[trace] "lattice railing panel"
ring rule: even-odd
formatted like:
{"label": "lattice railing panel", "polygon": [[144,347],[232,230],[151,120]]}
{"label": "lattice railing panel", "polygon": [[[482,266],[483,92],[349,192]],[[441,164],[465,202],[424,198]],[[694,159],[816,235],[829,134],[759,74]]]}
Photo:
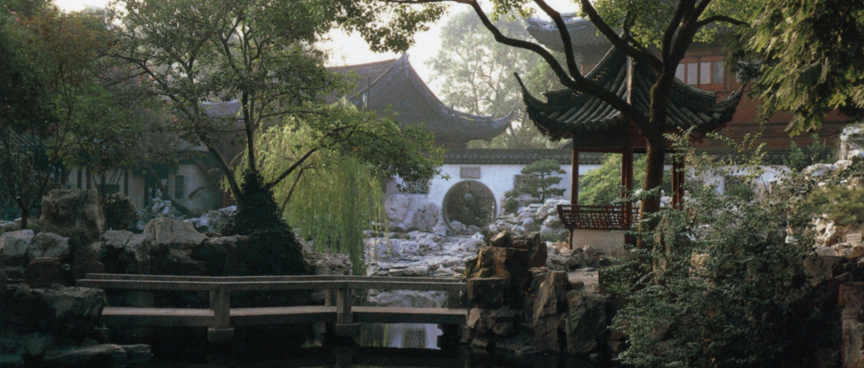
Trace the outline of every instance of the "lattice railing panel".
{"label": "lattice railing panel", "polygon": [[571,229],[608,230],[626,230],[638,217],[638,209],[633,209],[628,219],[626,206],[589,206],[577,205],[575,208],[571,205],[558,205],[557,209],[562,223],[566,228]]}

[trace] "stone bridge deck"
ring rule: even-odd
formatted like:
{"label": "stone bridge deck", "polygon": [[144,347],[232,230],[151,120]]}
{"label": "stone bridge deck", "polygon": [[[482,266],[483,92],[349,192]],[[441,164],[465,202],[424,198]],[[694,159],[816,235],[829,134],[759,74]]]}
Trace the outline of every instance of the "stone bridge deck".
{"label": "stone bridge deck", "polygon": [[[423,323],[453,325],[465,324],[467,317],[467,308],[412,308],[352,306],[351,290],[375,289],[384,290],[400,290],[445,291],[450,294],[449,300],[456,300],[458,293],[466,291],[466,285],[456,280],[421,278],[338,276],[271,276],[249,277],[202,277],[116,274],[88,274],[85,279],[78,280],[77,285],[86,287],[148,291],[166,290],[181,291],[210,291],[210,304],[208,309],[130,307],[105,307],[102,313],[103,324],[112,325],[157,326],[187,326],[208,327],[208,340],[215,343],[232,341],[234,336],[233,326],[320,323],[334,323],[338,335],[350,335],[357,332],[357,323]],[[230,308],[230,295],[231,291],[265,291],[270,290],[328,290],[326,306],[265,307],[257,308]]]}

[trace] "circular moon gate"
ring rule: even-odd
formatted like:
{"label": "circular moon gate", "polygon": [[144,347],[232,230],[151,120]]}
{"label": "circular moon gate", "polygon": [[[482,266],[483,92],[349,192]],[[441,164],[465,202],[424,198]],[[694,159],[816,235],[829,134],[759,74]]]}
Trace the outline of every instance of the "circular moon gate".
{"label": "circular moon gate", "polygon": [[445,195],[442,207],[442,213],[448,226],[453,221],[457,221],[467,226],[470,225],[481,227],[488,225],[494,219],[497,209],[494,196],[491,190],[485,185],[477,181],[470,180],[457,183],[450,188]]}

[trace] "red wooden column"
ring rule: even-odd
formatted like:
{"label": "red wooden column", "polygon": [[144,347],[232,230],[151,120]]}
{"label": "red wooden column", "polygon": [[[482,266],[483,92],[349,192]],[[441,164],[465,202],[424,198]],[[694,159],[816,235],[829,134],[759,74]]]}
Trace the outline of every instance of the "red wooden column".
{"label": "red wooden column", "polygon": [[672,206],[677,208],[683,199],[684,191],[683,187],[685,174],[684,169],[684,156],[673,155],[672,189]]}
{"label": "red wooden column", "polygon": [[572,150],[571,171],[571,207],[575,210],[578,203],[579,174],[579,150],[574,145]]}

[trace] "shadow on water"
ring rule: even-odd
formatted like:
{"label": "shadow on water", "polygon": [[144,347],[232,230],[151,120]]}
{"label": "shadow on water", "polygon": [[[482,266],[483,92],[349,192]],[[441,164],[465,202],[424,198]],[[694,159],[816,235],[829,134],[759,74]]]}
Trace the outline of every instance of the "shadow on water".
{"label": "shadow on water", "polygon": [[[442,334],[436,325],[410,324],[363,324],[359,336],[353,339],[329,339],[324,337],[323,328],[316,328],[316,338],[307,340],[303,345],[297,345],[297,335],[287,338],[283,333],[274,333],[276,327],[248,335],[243,340],[224,346],[208,346],[206,354],[185,357],[185,359],[177,359],[185,349],[179,343],[169,347],[153,348],[156,355],[152,361],[144,365],[129,365],[130,368],[344,368],[400,367],[405,368],[589,368],[598,368],[595,364],[578,358],[555,355],[544,355],[524,357],[473,350],[461,345],[440,349],[437,345],[438,336]],[[164,355],[157,352],[175,350],[172,354]]]}

